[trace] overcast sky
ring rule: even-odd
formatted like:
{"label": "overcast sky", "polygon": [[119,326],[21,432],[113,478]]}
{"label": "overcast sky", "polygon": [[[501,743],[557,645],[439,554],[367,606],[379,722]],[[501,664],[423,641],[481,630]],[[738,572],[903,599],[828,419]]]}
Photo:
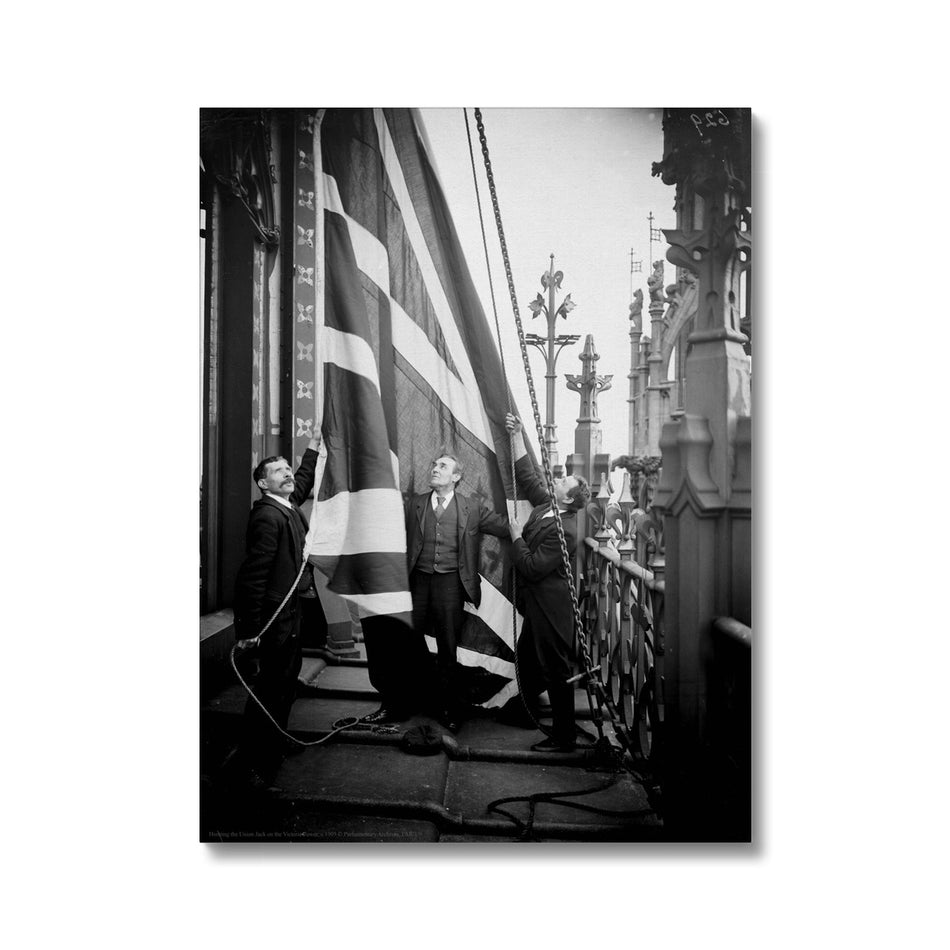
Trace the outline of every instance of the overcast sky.
{"label": "overcast sky", "polygon": [[[527,305],[542,288],[539,276],[548,269],[550,253],[565,277],[555,305],[569,292],[576,306],[566,320],[558,320],[558,333],[581,334],[578,343],[563,350],[557,362],[556,418],[560,462],[573,450],[574,429],[579,411],[579,395],[566,389],[564,374],[581,372],[580,354],[586,334],[592,333],[599,358],[597,372],[613,375],[612,388],[600,395],[598,405],[604,433],[604,450],[614,457],[628,451],[630,252],[643,261],[642,273],[633,275],[645,298],[650,250],[648,213],[654,213],[654,227],[674,227],[674,190],[651,176],[651,163],[662,158],[661,109],[487,109],[482,112],[524,331],[546,335],[543,314],[533,321]],[[421,109],[423,121],[472,276],[491,325],[493,319],[463,112],[459,109]],[[471,108],[469,115],[507,368],[514,395],[530,436],[534,436],[530,405],[474,118]],[[538,350],[529,350],[542,419],[545,414],[543,360]],[[666,245],[653,243],[653,259],[665,258]],[[675,268],[666,262],[665,285],[673,283]],[[644,306],[644,328],[649,329],[649,319]]]}

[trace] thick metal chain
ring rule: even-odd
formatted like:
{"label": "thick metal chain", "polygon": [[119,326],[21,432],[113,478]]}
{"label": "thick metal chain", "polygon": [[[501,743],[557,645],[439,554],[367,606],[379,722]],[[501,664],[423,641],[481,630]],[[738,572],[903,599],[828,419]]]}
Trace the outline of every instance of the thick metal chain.
{"label": "thick metal chain", "polygon": [[605,689],[593,665],[576,591],[572,567],[559,510],[556,504],[552,473],[525,339],[504,232],[481,111],[475,107],[474,112],[476,120],[511,301],[542,459],[542,463],[548,494],[552,501],[552,509],[572,604],[576,638],[584,669],[583,679],[591,711],[600,739],[604,741],[602,709],[606,709],[616,736],[628,753],[634,754],[634,748],[614,703]]}
{"label": "thick metal chain", "polygon": [[[478,182],[467,109],[463,109],[475,192],[494,319],[496,331],[496,336],[505,390],[508,414],[513,414],[513,408],[496,301]],[[511,624],[516,684],[523,708],[538,730],[550,736],[552,732],[539,722],[525,696],[520,671],[517,625],[517,573],[513,570],[512,575],[511,602]],[[518,490],[514,451],[514,433],[509,433],[509,453],[510,473],[515,511],[517,511]]]}

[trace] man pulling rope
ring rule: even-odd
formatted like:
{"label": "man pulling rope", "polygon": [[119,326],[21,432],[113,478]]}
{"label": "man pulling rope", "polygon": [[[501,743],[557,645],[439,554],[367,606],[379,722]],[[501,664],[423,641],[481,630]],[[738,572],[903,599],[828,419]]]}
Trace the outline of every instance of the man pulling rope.
{"label": "man pulling rope", "polygon": [[590,491],[585,478],[573,476],[554,479],[554,500],[550,498],[543,481],[529,461],[520,419],[509,413],[506,417],[506,427],[513,439],[518,481],[529,501],[536,506],[523,527],[514,519],[509,523],[513,546],[512,557],[518,576],[518,605],[525,619],[517,647],[523,702],[536,719],[538,694],[547,689],[554,721],[550,737],[532,747],[536,751],[574,751],[577,733],[574,711],[574,688],[568,681],[572,677],[574,653],[574,625],[571,599],[562,551],[554,519],[554,504],[560,512],[568,553],[573,560],[577,541],[576,511],[582,509],[590,499]]}

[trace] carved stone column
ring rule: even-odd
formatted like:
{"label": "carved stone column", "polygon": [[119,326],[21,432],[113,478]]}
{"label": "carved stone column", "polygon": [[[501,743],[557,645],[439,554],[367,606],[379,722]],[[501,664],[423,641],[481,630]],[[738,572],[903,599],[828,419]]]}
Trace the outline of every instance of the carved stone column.
{"label": "carved stone column", "polygon": [[629,308],[630,332],[630,370],[628,374],[629,386],[628,411],[628,452],[635,455],[637,450],[638,425],[639,373],[639,361],[640,343],[642,335],[642,315],[643,291],[637,288],[634,299]]}
{"label": "carved stone column", "polygon": [[567,388],[579,393],[581,398],[580,412],[575,430],[575,453],[582,455],[588,465],[584,475],[590,483],[596,474],[593,470],[594,457],[600,453],[602,445],[602,433],[597,407],[597,397],[600,392],[611,388],[612,375],[596,375],[596,363],[600,358],[594,348],[593,335],[587,334],[584,349],[579,358],[584,369],[580,375],[566,374]]}
{"label": "carved stone column", "polygon": [[[324,321],[325,275],[324,215],[321,143],[321,127],[325,109],[295,109],[294,124],[293,243],[292,292],[293,338],[292,357],[293,377],[291,434],[293,438],[295,461],[298,465],[313,432],[321,426],[323,399],[323,361],[319,349]],[[357,611],[327,588],[325,577],[315,577],[317,590],[327,621],[327,650],[337,656],[349,657],[358,655],[355,638],[358,628]],[[311,502],[304,509],[311,512]]]}
{"label": "carved stone column", "polygon": [[649,424],[649,365],[648,360],[651,343],[650,339],[641,339],[640,344],[640,350],[638,366],[639,386],[640,397],[638,401],[638,428],[639,434],[637,447],[634,454],[640,456],[649,455],[648,448],[650,439]]}
{"label": "carved stone column", "polygon": [[[723,801],[744,800],[739,785],[751,778],[730,773],[709,729],[709,703],[722,675],[711,662],[713,619],[724,615],[751,626],[751,423],[750,371],[739,321],[740,278],[751,263],[751,222],[749,109],[688,110],[672,109],[664,114],[664,160],[654,165],[654,173],[676,188],[677,229],[664,231],[670,247],[666,259],[697,276],[697,310],[685,365],[687,380],[683,417],[664,425],[660,446],[664,465],[655,503],[664,516],[666,552],[664,791],[668,796],[673,832],[699,836],[718,833]],[[742,826],[743,816],[732,815],[727,823],[731,829]]]}
{"label": "carved stone column", "polygon": [[663,425],[669,419],[669,391],[664,368],[664,352],[668,322],[665,315],[665,307],[672,299],[664,293],[664,261],[655,261],[648,283],[650,298],[649,311],[651,319],[651,334],[647,364],[648,387],[646,403],[646,413],[648,421],[643,455],[654,456],[659,455],[659,441]]}
{"label": "carved stone column", "polygon": [[688,339],[690,350],[686,365],[689,382],[684,402],[685,412],[707,418],[713,438],[709,469],[726,502],[731,491],[735,424],[738,417],[751,413],[749,360],[743,346],[749,341],[740,329],[739,294],[740,276],[751,265],[751,222],[749,172],[748,110],[716,110],[712,111],[668,110],[664,121],[665,153],[663,161],[654,165],[654,174],[660,174],[664,183],[677,186],[676,206],[679,228],[665,231],[670,248],[667,259],[695,274],[698,284],[698,304],[694,329]]}
{"label": "carved stone column", "polygon": [[650,296],[649,310],[651,321],[650,355],[648,359],[649,369],[649,385],[654,388],[660,381],[661,370],[660,369],[664,327],[664,312],[667,299],[663,292],[664,274],[664,261],[655,261],[653,271],[648,281],[648,288]]}

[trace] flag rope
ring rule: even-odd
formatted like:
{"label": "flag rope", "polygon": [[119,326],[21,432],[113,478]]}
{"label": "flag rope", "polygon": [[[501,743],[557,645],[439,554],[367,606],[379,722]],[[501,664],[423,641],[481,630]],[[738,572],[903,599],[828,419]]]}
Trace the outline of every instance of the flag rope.
{"label": "flag rope", "polygon": [[296,589],[307,563],[307,553],[305,548],[301,565],[296,578],[283,599],[270,618],[255,637],[235,643],[230,652],[230,662],[238,679],[250,697],[262,711],[266,717],[285,738],[303,747],[319,745],[326,741],[338,732],[351,728],[359,723],[359,719],[355,717],[339,720],[327,735],[312,741],[301,740],[292,735],[279,725],[242,675],[236,663],[238,653],[246,652],[259,646],[261,638],[278,616]]}

